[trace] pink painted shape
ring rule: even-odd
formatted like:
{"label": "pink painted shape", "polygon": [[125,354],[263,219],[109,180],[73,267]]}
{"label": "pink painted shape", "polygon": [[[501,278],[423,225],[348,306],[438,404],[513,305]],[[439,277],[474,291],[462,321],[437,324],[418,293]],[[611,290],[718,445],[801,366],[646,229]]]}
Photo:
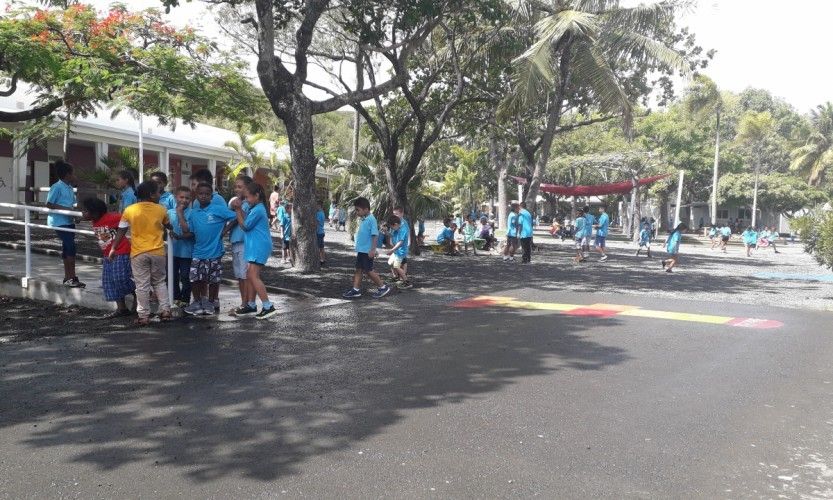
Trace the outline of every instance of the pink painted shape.
{"label": "pink painted shape", "polygon": [[751,318],[734,318],[726,324],[733,326],[756,329],[773,329],[783,326],[782,322],[774,320]]}

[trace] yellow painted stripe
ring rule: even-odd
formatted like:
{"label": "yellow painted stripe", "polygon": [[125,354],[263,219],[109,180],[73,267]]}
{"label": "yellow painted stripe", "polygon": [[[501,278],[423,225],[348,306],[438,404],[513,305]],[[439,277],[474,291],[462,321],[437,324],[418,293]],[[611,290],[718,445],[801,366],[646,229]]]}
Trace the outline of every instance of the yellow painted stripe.
{"label": "yellow painted stripe", "polygon": [[658,319],[663,319],[704,323],[717,324],[724,324],[735,318],[731,317],[697,314],[678,312],[650,310],[634,309],[619,313],[618,315]]}

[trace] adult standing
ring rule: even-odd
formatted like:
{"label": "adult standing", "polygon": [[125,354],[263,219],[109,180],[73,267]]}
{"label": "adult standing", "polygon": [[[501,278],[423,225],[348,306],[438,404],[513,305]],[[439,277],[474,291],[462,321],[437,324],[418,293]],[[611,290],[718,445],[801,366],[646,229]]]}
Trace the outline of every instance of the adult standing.
{"label": "adult standing", "polygon": [[527,209],[527,204],[523,201],[520,205],[519,217],[518,217],[520,229],[519,237],[522,250],[522,263],[527,263],[531,262],[531,257],[533,233],[533,218],[531,214]]}
{"label": "adult standing", "polygon": [[606,253],[606,239],[609,229],[609,216],[606,212],[606,206],[602,205],[599,209],[599,218],[597,223],[595,226],[597,230],[596,234],[595,245],[596,250],[601,254],[600,261],[602,262],[606,261],[608,257]]}

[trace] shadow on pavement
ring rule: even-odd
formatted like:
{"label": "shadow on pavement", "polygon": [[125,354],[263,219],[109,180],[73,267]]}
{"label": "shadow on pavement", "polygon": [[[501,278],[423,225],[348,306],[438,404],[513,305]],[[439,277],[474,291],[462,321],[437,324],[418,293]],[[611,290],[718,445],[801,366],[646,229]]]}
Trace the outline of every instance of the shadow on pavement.
{"label": "shadow on pavement", "polygon": [[340,450],[377,433],[405,417],[408,410],[455,403],[505,388],[519,378],[546,374],[561,370],[601,370],[631,359],[623,349],[590,341],[581,335],[588,328],[617,326],[619,320],[544,316],[518,311],[433,309],[430,316],[417,310],[381,316],[363,326],[356,321],[357,306],[346,305],[268,324],[270,330],[238,331],[198,320],[166,327],[2,344],[0,426],[33,425],[19,434],[19,443],[37,450],[59,447],[75,461],[85,462],[107,471],[133,463],[159,464],[198,483],[232,475],[268,481],[298,472],[303,462],[311,457]]}

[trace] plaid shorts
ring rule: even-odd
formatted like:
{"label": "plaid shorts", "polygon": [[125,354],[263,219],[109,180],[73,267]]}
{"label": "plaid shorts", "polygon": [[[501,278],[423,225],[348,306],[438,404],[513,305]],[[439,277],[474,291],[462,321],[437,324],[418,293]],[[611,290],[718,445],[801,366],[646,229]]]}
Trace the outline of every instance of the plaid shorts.
{"label": "plaid shorts", "polygon": [[190,273],[190,280],[192,283],[197,282],[207,282],[212,284],[216,284],[220,283],[222,276],[221,258],[215,259],[193,259],[191,264]]}
{"label": "plaid shorts", "polygon": [[121,300],[135,291],[135,283],[133,279],[130,258],[129,254],[116,255],[112,261],[106,258],[103,261],[102,278],[101,282],[105,300],[110,301],[116,301]]}

